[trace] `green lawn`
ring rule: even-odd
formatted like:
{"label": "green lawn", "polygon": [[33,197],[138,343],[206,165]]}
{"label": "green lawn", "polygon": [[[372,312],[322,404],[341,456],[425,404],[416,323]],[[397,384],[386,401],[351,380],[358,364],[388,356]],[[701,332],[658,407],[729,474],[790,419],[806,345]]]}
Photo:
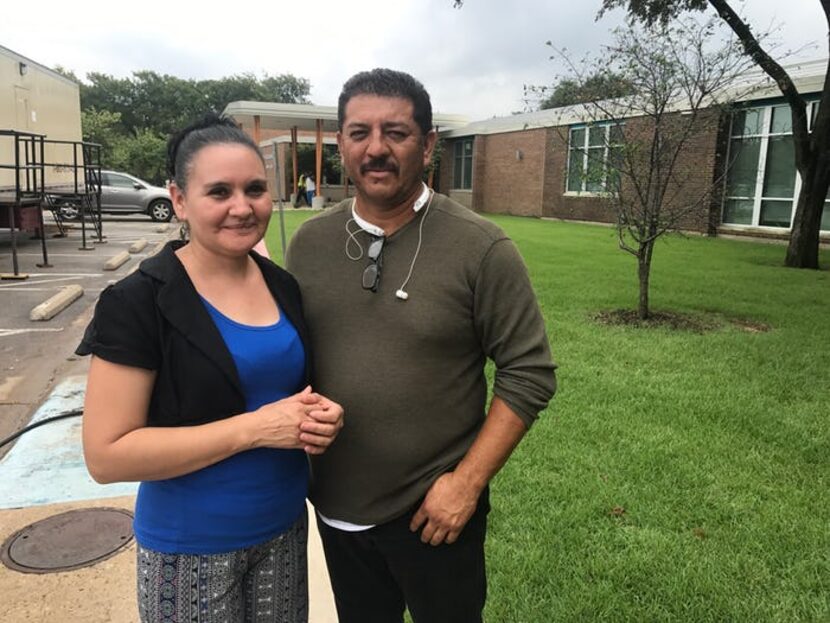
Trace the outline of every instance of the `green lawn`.
{"label": "green lawn", "polygon": [[[509,217],[492,217],[516,241],[525,257],[546,318],[559,378],[558,395],[494,482],[488,549],[489,595],[486,613],[488,622],[544,623],[558,621],[830,621],[830,272],[783,269],[783,246],[717,239],[671,237],[655,250],[651,296],[653,309],[710,315],[722,320],[722,328],[706,333],[603,326],[592,319],[595,312],[636,305],[636,266],[633,258],[618,250],[611,228]],[[736,319],[769,325],[768,332],[750,332],[733,323]],[[269,246],[279,258],[277,215],[269,233]],[[290,232],[310,213],[290,212],[286,220]],[[823,253],[822,266],[830,266],[830,253]]]}

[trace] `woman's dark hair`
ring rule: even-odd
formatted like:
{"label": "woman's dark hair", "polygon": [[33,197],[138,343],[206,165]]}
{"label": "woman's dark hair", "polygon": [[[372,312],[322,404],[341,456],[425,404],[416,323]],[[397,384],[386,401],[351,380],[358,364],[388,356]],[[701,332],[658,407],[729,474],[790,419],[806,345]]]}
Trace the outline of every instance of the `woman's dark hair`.
{"label": "woman's dark hair", "polygon": [[409,74],[402,72],[384,68],[376,68],[370,71],[361,72],[351,77],[343,86],[338,102],[338,126],[341,131],[345,118],[345,109],[350,99],[355,96],[362,95],[374,95],[384,97],[399,97],[410,101],[413,105],[413,118],[425,136],[433,128],[432,117],[432,109],[429,94],[421,83]]}
{"label": "woman's dark hair", "polygon": [[167,148],[167,170],[169,179],[173,180],[179,189],[185,190],[189,175],[192,161],[197,152],[207,146],[217,144],[240,144],[251,148],[265,164],[258,147],[251,137],[238,127],[236,123],[230,118],[211,113],[171,136],[168,141]]}

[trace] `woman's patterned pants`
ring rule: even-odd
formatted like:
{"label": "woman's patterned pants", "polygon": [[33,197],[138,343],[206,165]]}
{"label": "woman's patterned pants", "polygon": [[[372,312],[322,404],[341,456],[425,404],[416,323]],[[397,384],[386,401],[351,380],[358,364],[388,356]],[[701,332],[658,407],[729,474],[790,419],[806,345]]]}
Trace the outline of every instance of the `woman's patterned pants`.
{"label": "woman's patterned pants", "polygon": [[198,555],[160,553],[137,546],[137,582],[139,614],[142,623],[306,623],[308,618],[307,556],[307,516],[305,510],[296,523],[284,533],[266,543],[224,554]]}

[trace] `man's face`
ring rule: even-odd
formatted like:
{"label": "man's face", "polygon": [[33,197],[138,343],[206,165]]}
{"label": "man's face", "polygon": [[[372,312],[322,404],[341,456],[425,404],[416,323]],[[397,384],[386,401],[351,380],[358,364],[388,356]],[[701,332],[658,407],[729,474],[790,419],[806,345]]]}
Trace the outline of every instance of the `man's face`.
{"label": "man's face", "polygon": [[436,137],[434,130],[424,136],[414,119],[412,103],[406,98],[365,95],[352,96],[345,108],[342,129],[336,136],[346,170],[363,198],[380,208],[394,208],[409,199],[419,189],[425,167],[429,164]]}

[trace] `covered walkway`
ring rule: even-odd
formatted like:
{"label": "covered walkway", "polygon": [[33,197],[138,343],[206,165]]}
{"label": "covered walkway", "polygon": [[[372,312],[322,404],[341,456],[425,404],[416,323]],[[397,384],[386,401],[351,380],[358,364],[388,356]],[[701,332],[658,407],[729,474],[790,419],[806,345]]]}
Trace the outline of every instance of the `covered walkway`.
{"label": "covered walkway", "polygon": [[[335,144],[335,135],[338,129],[337,116],[337,107],[306,104],[293,104],[245,101],[236,101],[227,105],[223,113],[233,119],[243,127],[260,147],[267,159],[273,158],[278,188],[274,189],[275,198],[282,199],[284,194],[281,185],[286,178],[284,145],[290,148],[292,166],[290,191],[296,194],[298,175],[297,144],[311,142],[315,143],[315,177],[317,189],[314,199],[314,207],[322,207],[324,199],[321,195],[323,176],[323,144]],[[468,118],[458,115],[433,114],[433,123],[437,129],[454,129],[467,125]]]}

